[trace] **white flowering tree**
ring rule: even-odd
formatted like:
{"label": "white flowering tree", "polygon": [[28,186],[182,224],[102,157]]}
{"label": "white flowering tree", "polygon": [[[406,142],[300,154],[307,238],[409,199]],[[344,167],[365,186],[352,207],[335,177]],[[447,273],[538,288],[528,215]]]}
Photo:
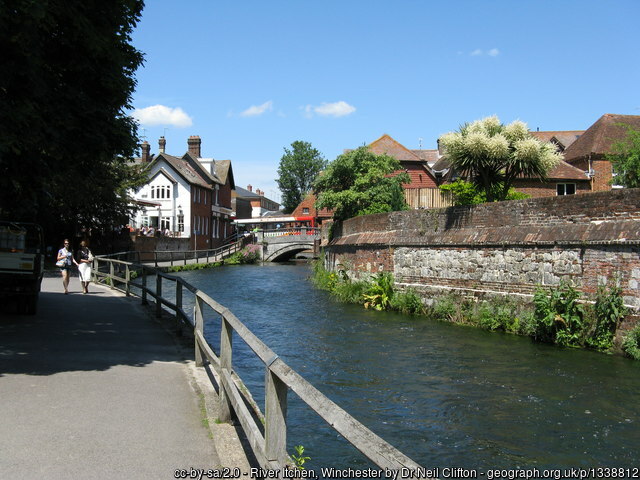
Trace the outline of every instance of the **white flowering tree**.
{"label": "white flowering tree", "polygon": [[517,121],[504,126],[496,116],[486,118],[462,125],[457,132],[450,132],[440,137],[440,144],[453,169],[461,175],[466,176],[485,192],[487,201],[497,201],[506,199],[513,181],[518,177],[545,179],[548,172],[562,159],[554,144],[540,141],[531,135],[525,122]]}

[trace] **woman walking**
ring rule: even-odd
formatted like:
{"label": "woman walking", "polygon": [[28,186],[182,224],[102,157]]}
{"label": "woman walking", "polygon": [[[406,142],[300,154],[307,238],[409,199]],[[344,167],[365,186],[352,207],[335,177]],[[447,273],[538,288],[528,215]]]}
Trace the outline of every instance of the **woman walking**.
{"label": "woman walking", "polygon": [[89,284],[91,280],[91,265],[93,260],[93,256],[91,252],[87,246],[87,243],[83,240],[80,245],[80,248],[77,252],[76,257],[76,261],[78,265],[80,279],[83,289],[83,293],[85,294],[89,293],[88,288]]}
{"label": "woman walking", "polygon": [[73,264],[77,265],[77,263],[73,257],[70,247],[70,243],[68,239],[64,239],[64,246],[58,252],[56,265],[60,268],[64,290],[64,294],[68,294],[68,287],[70,279],[69,272]]}

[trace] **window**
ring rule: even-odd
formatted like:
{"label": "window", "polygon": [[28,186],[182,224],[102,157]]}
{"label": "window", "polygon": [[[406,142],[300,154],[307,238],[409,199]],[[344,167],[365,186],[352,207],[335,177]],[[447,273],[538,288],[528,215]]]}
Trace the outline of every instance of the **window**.
{"label": "window", "polygon": [[576,184],[572,183],[558,183],[557,186],[557,195],[572,195],[576,193]]}
{"label": "window", "polygon": [[309,208],[303,208],[302,212],[303,214],[304,215],[308,215],[309,213]]}
{"label": "window", "polygon": [[170,230],[170,217],[162,217],[160,221],[160,227],[163,232],[166,230]]}
{"label": "window", "polygon": [[155,197],[155,195],[156,191],[155,193],[156,188],[155,186],[151,186],[151,199],[154,199]]}
{"label": "window", "polygon": [[215,205],[219,205],[219,185],[216,185],[215,188]]}
{"label": "window", "polygon": [[177,219],[178,225],[178,231],[180,232],[184,232],[184,215],[178,215]]}

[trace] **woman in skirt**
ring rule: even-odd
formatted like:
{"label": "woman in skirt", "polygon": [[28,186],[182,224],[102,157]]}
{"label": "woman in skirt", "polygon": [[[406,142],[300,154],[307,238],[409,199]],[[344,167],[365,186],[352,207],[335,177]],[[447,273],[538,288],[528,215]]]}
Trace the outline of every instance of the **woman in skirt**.
{"label": "woman in skirt", "polygon": [[91,267],[93,259],[93,256],[87,246],[87,243],[83,240],[80,245],[80,249],[77,251],[76,258],[78,265],[80,281],[82,285],[84,294],[88,294],[88,287],[91,280]]}

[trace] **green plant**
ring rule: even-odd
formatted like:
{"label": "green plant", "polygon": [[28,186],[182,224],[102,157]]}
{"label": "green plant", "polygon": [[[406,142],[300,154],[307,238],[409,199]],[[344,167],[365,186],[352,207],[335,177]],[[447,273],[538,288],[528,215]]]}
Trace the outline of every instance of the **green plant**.
{"label": "green plant", "polygon": [[613,346],[613,341],[616,329],[619,323],[627,312],[622,296],[622,289],[618,284],[609,286],[599,286],[596,296],[596,300],[592,310],[594,315],[594,322],[593,330],[585,342],[588,346],[599,351],[609,351]]}
{"label": "green plant", "polygon": [[372,308],[379,311],[388,309],[394,296],[394,279],[392,274],[387,272],[382,272],[373,277],[372,282],[363,295],[365,309]]}
{"label": "green plant", "polygon": [[638,324],[630,331],[624,336],[622,343],[622,348],[625,353],[636,360],[640,360],[640,324]]}
{"label": "green plant", "polygon": [[558,345],[575,347],[580,345],[581,336],[583,327],[584,307],[579,302],[580,293],[574,288],[565,282],[561,282],[560,286],[547,290],[538,287],[534,295],[536,327],[534,337],[538,340],[558,344]]}
{"label": "green plant", "polygon": [[292,460],[294,461],[294,467],[300,470],[305,470],[304,464],[312,458],[304,456],[305,448],[301,445],[293,447],[297,455],[291,455]]}
{"label": "green plant", "polygon": [[224,263],[228,265],[251,264],[255,263],[260,259],[259,251],[261,248],[261,246],[257,244],[252,244],[247,246],[241,250],[236,252],[224,260]]}
{"label": "green plant", "polygon": [[405,314],[415,315],[424,313],[424,306],[418,294],[412,289],[408,289],[405,291],[396,293],[391,301],[391,308]]}

